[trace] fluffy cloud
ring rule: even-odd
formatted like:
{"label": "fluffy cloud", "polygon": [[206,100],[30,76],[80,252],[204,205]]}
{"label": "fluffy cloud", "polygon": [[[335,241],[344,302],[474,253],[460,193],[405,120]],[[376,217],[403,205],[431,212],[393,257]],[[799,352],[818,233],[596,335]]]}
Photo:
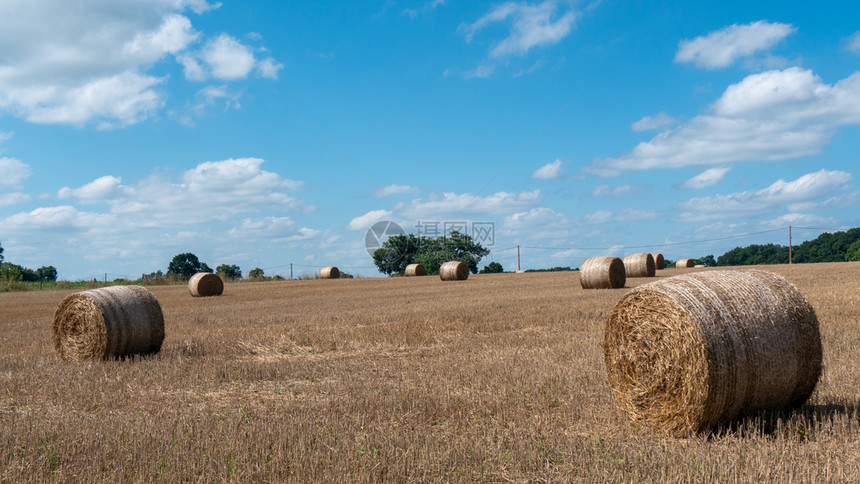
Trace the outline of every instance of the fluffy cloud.
{"label": "fluffy cloud", "polygon": [[547,164],[539,168],[533,172],[531,176],[532,178],[548,180],[556,179],[561,176],[561,172],[562,161],[559,159],[554,160],[556,161]]}
{"label": "fluffy cloud", "polygon": [[676,62],[692,63],[698,67],[710,69],[715,69],[729,66],[739,58],[751,56],[757,52],[769,49],[796,30],[791,24],[771,23],[763,20],[743,25],[736,24],[694,39],[681,41],[675,57]]}
{"label": "fluffy cloud", "polygon": [[648,209],[644,210],[634,209],[626,209],[616,212],[601,210],[597,211],[585,216],[584,221],[588,224],[602,224],[612,222],[633,222],[643,220],[649,220],[659,218],[659,211]]}
{"label": "fluffy cloud", "polygon": [[620,185],[613,188],[608,185],[600,185],[594,188],[590,194],[594,197],[618,197],[625,196],[639,192],[644,187],[624,184],[626,185]]}
{"label": "fluffy cloud", "polygon": [[384,197],[407,193],[418,191],[418,187],[407,185],[402,185],[392,184],[377,190],[376,191],[376,197]]}
{"label": "fluffy cloud", "polygon": [[[489,58],[497,61],[514,56],[523,56],[534,48],[555,45],[569,35],[579,15],[567,5],[553,0],[547,0],[541,3],[532,5],[524,2],[508,2],[497,6],[473,23],[461,25],[458,30],[465,35],[466,40],[469,44],[474,36],[489,26],[500,23],[508,23],[508,36],[494,44],[489,53]],[[468,77],[486,77],[494,70],[491,65],[483,64],[466,75]]]}
{"label": "fluffy cloud", "polygon": [[32,173],[28,165],[14,158],[2,157],[4,158],[0,158],[0,173],[4,174],[0,178],[0,186],[13,186],[18,184],[31,175]]}
{"label": "fluffy cloud", "polygon": [[793,67],[779,71],[769,71],[748,76],[739,83],[729,86],[722,95],[710,108],[711,113],[698,116],[676,128],[659,133],[649,141],[640,143],[632,151],[617,158],[597,159],[585,171],[607,176],[619,175],[621,171],[693,166],[722,165],[739,162],[784,160],[817,154],[839,126],[860,124],[860,72],[831,85],[825,84],[809,70]]}
{"label": "fluffy cloud", "polygon": [[389,219],[393,214],[393,212],[386,210],[373,210],[363,215],[353,218],[348,225],[349,229],[354,230],[365,230],[378,221]]}
{"label": "fluffy cloud", "polygon": [[851,174],[840,171],[821,170],[813,173],[809,173],[789,182],[780,179],[769,186],[760,190],[739,192],[733,194],[694,198],[677,206],[682,212],[679,218],[683,221],[703,221],[722,218],[739,217],[749,214],[761,213],[776,206],[795,204],[806,202],[831,194],[835,191],[843,188],[854,178]]}
{"label": "fluffy cloud", "polygon": [[727,167],[716,167],[708,169],[701,173],[685,181],[682,185],[685,188],[700,189],[709,187],[717,184],[722,181],[724,177],[728,172],[731,169]]}
{"label": "fluffy cloud", "polygon": [[409,220],[437,220],[441,221],[461,219],[465,217],[477,215],[497,215],[504,214],[532,206],[541,200],[540,189],[530,192],[511,193],[505,192],[500,192],[484,197],[468,193],[458,194],[448,192],[397,204],[393,210],[396,214]]}
{"label": "fluffy cloud", "polygon": [[0,207],[16,205],[20,204],[25,203],[31,200],[31,196],[29,194],[18,192],[11,192],[13,193],[0,194]]}
{"label": "fluffy cloud", "polygon": [[645,116],[639,120],[631,124],[631,129],[637,132],[663,129],[676,123],[675,119],[664,112],[660,112],[652,116]]}
{"label": "fluffy cloud", "polygon": [[847,39],[847,44],[846,46],[848,50],[855,53],[860,52],[860,32],[857,32]]}
{"label": "fluffy cloud", "polygon": [[0,51],[4,52],[0,65],[0,109],[31,122],[81,125],[95,121],[101,129],[136,124],[152,115],[165,104],[167,78],[146,73],[158,62],[172,57],[184,63],[187,78],[203,80],[210,76],[225,79],[242,78],[256,67],[264,77],[275,77],[281,65],[272,59],[257,62],[249,48],[224,35],[205,43],[200,53],[193,50],[203,37],[185,14],[188,8],[198,14],[218,7],[203,0],[164,0],[116,2],[89,0],[70,2],[59,0],[34,0],[26,2],[0,2]]}

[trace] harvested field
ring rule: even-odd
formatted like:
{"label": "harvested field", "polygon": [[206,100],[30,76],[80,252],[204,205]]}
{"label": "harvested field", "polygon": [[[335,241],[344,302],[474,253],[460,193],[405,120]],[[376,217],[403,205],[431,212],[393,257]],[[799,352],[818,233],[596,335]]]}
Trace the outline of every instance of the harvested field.
{"label": "harvested field", "polygon": [[[609,313],[628,289],[595,292],[581,289],[577,272],[471,275],[468,284],[445,284],[434,278],[408,278],[231,283],[219,298],[190,298],[185,285],[150,287],[163,308],[166,336],[160,354],[117,361],[64,362],[55,354],[51,339],[51,318],[59,302],[72,291],[0,293],[0,481],[222,482],[399,481],[828,482],[855,482],[860,471],[860,324],[860,263],[755,267],[781,274],[804,294],[818,314],[823,342],[825,368],[816,391],[800,410],[757,414],[708,433],[681,440],[652,434],[634,425],[615,405],[603,366],[603,329]],[[700,269],[665,269],[656,278],[628,280],[629,287]]]}

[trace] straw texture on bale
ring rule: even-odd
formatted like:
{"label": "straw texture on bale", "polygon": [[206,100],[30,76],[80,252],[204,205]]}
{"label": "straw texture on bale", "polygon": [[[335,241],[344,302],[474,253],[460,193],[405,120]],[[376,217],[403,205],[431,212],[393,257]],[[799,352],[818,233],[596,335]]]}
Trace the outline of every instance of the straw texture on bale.
{"label": "straw texture on bale", "polygon": [[410,264],[406,266],[405,272],[405,276],[409,277],[418,276],[422,276],[426,275],[426,271],[425,267],[421,264]]}
{"label": "straw texture on bale", "polygon": [[328,266],[330,267],[325,267],[320,270],[320,279],[338,279],[340,276],[340,272],[338,268],[333,266]]}
{"label": "straw texture on bale", "polygon": [[63,299],[55,311],[52,326],[52,339],[56,351],[62,359],[78,361],[93,359],[107,359],[139,354],[150,354],[159,352],[165,336],[164,319],[160,304],[148,290],[139,286],[111,286],[72,294]]}
{"label": "straw texture on bale", "polygon": [[469,270],[466,264],[460,261],[450,261],[442,264],[439,273],[442,281],[467,280],[469,274]]}
{"label": "straw texture on bale", "polygon": [[204,272],[194,274],[189,280],[188,287],[191,296],[196,297],[203,297],[218,296],[223,293],[224,285],[222,279],[217,274]]}
{"label": "straw texture on bale", "polygon": [[634,421],[655,431],[681,436],[710,429],[756,411],[797,407],[807,400],[817,384],[822,368],[822,349],[818,321],[813,308],[794,286],[777,275],[762,271],[713,271],[682,275],[640,286],[623,297],[610,314],[604,333],[604,358],[608,381],[618,405]]}
{"label": "straw texture on bale", "polygon": [[626,282],[626,277],[625,266],[621,259],[617,257],[597,257],[587,259],[583,262],[580,268],[580,281],[583,289],[608,289],[623,288]]}
{"label": "straw texture on bale", "polygon": [[656,272],[656,267],[654,261],[654,259],[650,253],[640,253],[625,256],[623,262],[627,277],[654,277]]}
{"label": "straw texture on bale", "polygon": [[660,253],[653,253],[652,256],[654,260],[655,264],[655,269],[657,270],[661,270],[665,269],[665,261],[664,256]]}
{"label": "straw texture on bale", "polygon": [[683,268],[694,267],[694,260],[692,259],[680,259],[675,263],[676,268]]}

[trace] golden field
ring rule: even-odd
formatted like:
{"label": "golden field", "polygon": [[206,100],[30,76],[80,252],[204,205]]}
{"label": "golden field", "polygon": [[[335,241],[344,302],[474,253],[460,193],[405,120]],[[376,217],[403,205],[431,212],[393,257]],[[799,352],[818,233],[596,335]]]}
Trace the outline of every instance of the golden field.
{"label": "golden field", "polygon": [[[0,294],[0,481],[5,482],[464,482],[860,482],[860,263],[756,267],[781,274],[798,287],[817,310],[824,344],[824,374],[810,401],[800,410],[755,415],[709,434],[679,440],[637,430],[615,407],[603,368],[603,326],[610,311],[626,290],[581,290],[577,272],[475,275],[462,282],[441,282],[438,277],[229,283],[219,298],[191,298],[185,286],[150,287],[164,310],[167,337],[159,355],[122,361],[62,362],[55,354],[51,340],[51,321],[55,307],[71,290]],[[713,268],[658,270],[659,277]],[[628,289],[652,279],[628,279]]]}

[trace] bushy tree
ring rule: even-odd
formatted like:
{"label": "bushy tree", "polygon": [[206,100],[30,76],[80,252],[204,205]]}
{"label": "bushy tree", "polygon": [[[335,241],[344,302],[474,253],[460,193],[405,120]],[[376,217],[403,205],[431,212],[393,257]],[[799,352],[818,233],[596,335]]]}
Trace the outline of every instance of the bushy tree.
{"label": "bushy tree", "polygon": [[848,249],[846,255],[846,260],[851,261],[860,261],[860,239],[851,244]]}
{"label": "bushy tree", "polygon": [[21,281],[22,277],[21,266],[5,262],[1,262],[0,265],[0,279],[8,281]]}
{"label": "bushy tree", "polygon": [[403,274],[407,265],[414,263],[421,263],[425,268],[428,274],[438,274],[441,264],[448,261],[461,261],[466,263],[472,273],[478,273],[477,265],[483,256],[488,255],[490,251],[472,240],[470,236],[454,231],[447,236],[433,239],[411,234],[403,234],[390,237],[373,255],[374,263],[381,273],[390,274],[396,273]]}
{"label": "bushy tree", "polygon": [[233,265],[221,264],[216,267],[216,272],[223,275],[226,279],[242,279],[242,273],[239,266]]}
{"label": "bushy tree", "polygon": [[694,265],[703,265],[709,267],[715,267],[717,264],[717,262],[713,255],[707,255],[703,257],[694,260]]}
{"label": "bushy tree", "polygon": [[480,270],[480,273],[484,274],[489,273],[500,273],[504,272],[503,266],[499,263],[494,261],[489,263],[485,267]]}
{"label": "bushy tree", "polygon": [[56,268],[52,266],[44,266],[37,269],[36,273],[40,281],[52,282],[57,280],[58,272]]}
{"label": "bushy tree", "polygon": [[0,244],[0,262],[1,264],[4,260],[3,252],[4,250],[2,246],[2,244]]}
{"label": "bushy tree", "polygon": [[192,253],[184,253],[174,256],[168,266],[167,273],[176,277],[189,278],[196,273],[201,272],[212,272],[208,265],[200,262],[197,256]]}
{"label": "bushy tree", "polygon": [[264,273],[263,269],[259,268],[255,268],[251,270],[250,270],[247,276],[251,279],[261,279],[264,277]]}

